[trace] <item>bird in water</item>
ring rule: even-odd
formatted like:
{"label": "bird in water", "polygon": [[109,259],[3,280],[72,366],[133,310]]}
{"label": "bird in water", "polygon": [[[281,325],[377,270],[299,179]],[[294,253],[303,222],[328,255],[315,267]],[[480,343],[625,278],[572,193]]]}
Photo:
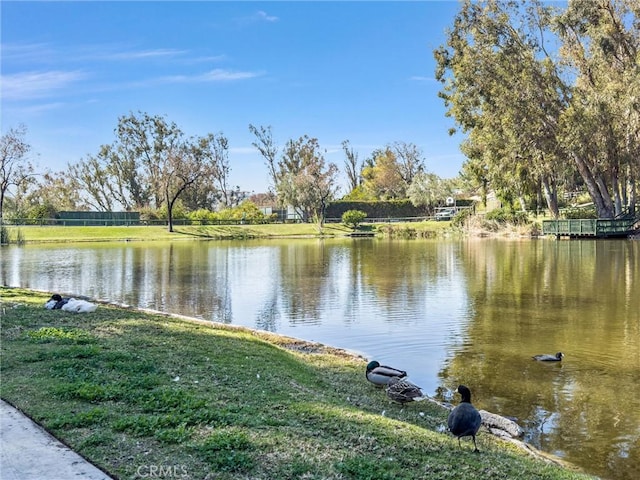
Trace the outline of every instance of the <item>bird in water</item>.
{"label": "bird in water", "polygon": [[377,386],[386,386],[391,378],[405,378],[408,372],[388,366],[382,365],[378,362],[376,360],[369,362],[366,368],[366,378],[372,383]]}
{"label": "bird in water", "polygon": [[449,430],[454,436],[458,438],[460,446],[460,438],[467,436],[471,436],[474,444],[474,452],[479,453],[476,443],[476,435],[481,425],[481,416],[477,409],[471,403],[471,393],[468,387],[460,384],[456,390],[462,397],[461,403],[451,411],[448,417],[448,426]]}
{"label": "bird in water", "polygon": [[557,352],[555,355],[545,354],[536,355],[532,357],[534,360],[541,361],[546,361],[557,362],[561,361],[564,356],[565,355],[561,352]]}
{"label": "bird in water", "polygon": [[410,402],[426,400],[429,398],[422,392],[421,388],[404,378],[393,377],[389,381],[386,388],[387,396],[394,402],[399,403],[403,405]]}

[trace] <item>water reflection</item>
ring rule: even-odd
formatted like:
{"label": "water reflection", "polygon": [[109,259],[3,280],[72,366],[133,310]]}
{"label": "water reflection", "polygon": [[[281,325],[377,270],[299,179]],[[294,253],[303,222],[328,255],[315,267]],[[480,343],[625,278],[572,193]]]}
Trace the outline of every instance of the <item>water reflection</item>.
{"label": "water reflection", "polygon": [[[621,241],[544,242],[508,243],[501,248],[468,248],[464,266],[475,275],[466,275],[469,294],[475,307],[474,320],[466,324],[464,335],[469,339],[469,348],[461,355],[453,356],[440,374],[442,379],[453,378],[476,384],[476,401],[488,409],[515,416],[526,429],[528,441],[543,449],[589,467],[594,473],[610,478],[633,478],[640,466],[640,339],[640,317],[638,243]],[[547,364],[531,361],[531,354],[563,352],[567,355],[563,362]]]}
{"label": "water reflection", "polygon": [[[0,283],[77,294],[277,332],[362,352],[385,363],[403,366],[425,391],[447,399],[459,382],[472,387],[474,402],[481,408],[517,418],[529,442],[586,468],[590,472],[611,479],[632,478],[640,466],[640,241],[382,241],[374,239],[280,241],[141,243],[9,247],[1,249]],[[533,362],[531,355],[559,351],[566,353],[562,363]]]}

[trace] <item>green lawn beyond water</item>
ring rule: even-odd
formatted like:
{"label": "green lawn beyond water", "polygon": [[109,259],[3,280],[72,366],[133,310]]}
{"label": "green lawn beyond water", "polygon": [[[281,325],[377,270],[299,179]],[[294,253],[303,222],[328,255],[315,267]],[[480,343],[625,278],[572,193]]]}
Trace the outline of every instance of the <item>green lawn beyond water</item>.
{"label": "green lawn beyond water", "polygon": [[[205,238],[214,239],[235,239],[285,237],[333,236],[344,236],[354,231],[340,223],[326,224],[320,231],[316,224],[305,223],[287,224],[242,225],[174,226],[174,232],[169,232],[167,226],[6,226],[10,243],[53,242],[118,241],[177,240]],[[431,236],[449,227],[449,222],[407,222],[405,223],[377,224],[365,224],[360,227],[358,231],[378,234],[396,234],[402,236]]]}
{"label": "green lawn beyond water", "polygon": [[459,442],[442,430],[448,412],[435,403],[421,402],[402,407],[390,403],[383,391],[371,386],[364,378],[366,360],[334,349],[273,335],[102,305],[94,313],[78,314],[44,309],[47,294],[0,287],[0,310],[2,321],[1,397],[26,413],[71,447],[117,479],[147,478],[152,471],[164,478],[201,479],[532,479],[575,479],[587,477],[530,456],[481,430],[478,441],[481,454],[473,454],[470,441]]}

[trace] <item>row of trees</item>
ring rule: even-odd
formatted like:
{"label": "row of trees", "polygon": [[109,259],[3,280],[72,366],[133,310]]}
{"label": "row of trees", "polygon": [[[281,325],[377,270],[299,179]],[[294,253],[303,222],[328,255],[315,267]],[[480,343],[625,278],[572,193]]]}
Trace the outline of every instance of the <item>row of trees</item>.
{"label": "row of trees", "polygon": [[[4,211],[4,197],[12,185],[11,208],[15,217],[53,217],[58,210],[134,211],[165,210],[171,231],[176,204],[181,212],[213,211],[237,206],[249,196],[238,187],[229,188],[229,176],[228,139],[221,133],[188,138],[177,125],[160,116],[139,113],[120,117],[115,131],[115,140],[110,144],[101,146],[98,152],[68,166],[66,172],[37,174],[26,158],[30,148],[24,139],[26,128],[14,129],[2,136],[2,194],[0,210]],[[255,139],[253,144],[265,160],[272,191],[252,196],[253,201],[264,203],[265,197],[277,206],[291,206],[306,221],[317,221],[321,228],[328,202],[336,199],[339,193],[340,169],[336,164],[327,162],[317,139],[306,136],[289,140],[280,149],[273,138],[271,127],[248,125]],[[377,150],[362,163],[348,141],[342,142],[345,155],[344,168],[350,191],[346,198],[352,200],[385,200],[412,197],[417,204],[433,206],[442,203],[451,191],[435,175],[426,173],[422,154],[416,145],[397,142]],[[440,188],[437,194],[427,188],[436,186]]]}
{"label": "row of trees", "polygon": [[14,188],[13,202],[14,210],[18,215],[28,208],[34,208],[44,216],[51,216],[52,210],[85,210],[112,211],[116,209],[133,210],[166,208],[170,232],[173,228],[172,211],[178,199],[194,209],[210,207],[221,201],[223,205],[231,205],[238,192],[227,187],[229,169],[227,139],[221,134],[187,138],[175,123],[169,123],[162,117],[145,114],[131,115],[119,118],[115,141],[109,145],[103,145],[97,154],[69,165],[67,171],[59,173],[46,172],[40,177],[26,157],[30,148],[24,138],[26,128],[11,129],[0,141],[1,158],[0,173],[0,212],[4,213],[5,199],[10,187]]}
{"label": "row of trees", "polygon": [[524,203],[526,198],[542,193],[553,216],[558,216],[558,190],[588,190],[599,218],[611,218],[636,207],[640,175],[640,3],[635,0],[570,0],[566,9],[560,9],[557,4],[539,1],[486,0],[481,2],[465,0],[448,33],[446,44],[436,50],[437,77],[444,85],[440,93],[448,109],[448,114],[468,136],[461,148],[468,158],[463,171],[465,178],[479,187],[496,191],[506,200],[518,199]]}
{"label": "row of trees", "polygon": [[[413,204],[432,207],[443,203],[451,193],[454,185],[452,181],[444,181],[435,175],[426,172],[423,154],[417,146],[411,143],[397,142],[373,151],[370,157],[361,162],[349,141],[345,140],[342,145],[345,156],[344,167],[349,193],[341,198],[350,201],[373,201],[411,198]],[[277,147],[270,127],[249,125],[250,130],[255,136],[254,146],[264,158],[277,198],[284,204],[291,205],[303,219],[313,219],[322,225],[328,201],[335,199],[338,192],[338,176],[341,169],[334,163],[327,163],[317,140],[305,135],[296,140],[289,140],[281,150]]]}
{"label": "row of trees", "polygon": [[97,211],[113,211],[116,204],[128,211],[166,206],[170,231],[173,230],[173,210],[178,198],[193,208],[205,208],[220,200],[224,206],[231,205],[232,194],[227,185],[229,169],[228,154],[228,140],[221,134],[187,138],[174,122],[170,123],[160,116],[152,116],[144,114],[121,117],[116,132],[116,140],[110,145],[103,145],[97,155],[70,166],[68,175],[77,182],[87,194],[88,201]]}

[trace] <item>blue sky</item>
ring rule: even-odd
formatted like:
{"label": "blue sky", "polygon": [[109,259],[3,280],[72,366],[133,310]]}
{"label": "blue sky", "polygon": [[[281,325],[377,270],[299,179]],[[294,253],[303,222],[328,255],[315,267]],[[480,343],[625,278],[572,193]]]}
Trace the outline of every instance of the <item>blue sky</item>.
{"label": "blue sky", "polygon": [[139,111],[164,116],[178,125],[188,136],[222,132],[229,140],[231,183],[246,191],[265,192],[270,184],[263,159],[251,145],[253,139],[248,124],[270,126],[278,146],[305,134],[317,138],[327,160],[343,166],[342,140],[349,140],[362,161],[375,149],[396,141],[414,143],[422,149],[428,170],[448,179],[457,175],[464,159],[458,148],[461,137],[447,135],[454,122],[447,117],[434,74],[433,50],[445,41],[445,29],[450,26],[459,3],[451,1],[340,2],[210,2],[25,2],[5,1],[1,2],[2,133],[23,123],[28,129],[27,140],[31,145],[34,163],[57,172],[113,142],[118,117]]}

